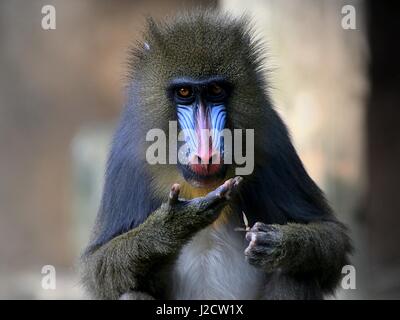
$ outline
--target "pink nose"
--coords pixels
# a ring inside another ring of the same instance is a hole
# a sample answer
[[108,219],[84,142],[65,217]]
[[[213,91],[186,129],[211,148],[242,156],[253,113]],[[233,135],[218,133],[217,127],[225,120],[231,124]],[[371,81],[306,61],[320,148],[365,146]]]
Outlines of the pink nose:
[[222,165],[221,160],[221,156],[219,152],[213,148],[212,140],[209,134],[209,131],[211,127],[211,123],[209,111],[202,102],[199,107],[198,112],[196,119],[197,122],[196,127],[196,133],[198,138],[198,142],[197,149],[194,153],[189,161],[189,165],[192,171],[197,174],[205,176],[209,175],[213,175],[214,173],[218,172]]
[[218,172],[222,165],[220,155],[217,151],[212,153],[195,153],[192,157],[189,163],[191,170],[198,174],[203,175],[211,175],[217,172]]

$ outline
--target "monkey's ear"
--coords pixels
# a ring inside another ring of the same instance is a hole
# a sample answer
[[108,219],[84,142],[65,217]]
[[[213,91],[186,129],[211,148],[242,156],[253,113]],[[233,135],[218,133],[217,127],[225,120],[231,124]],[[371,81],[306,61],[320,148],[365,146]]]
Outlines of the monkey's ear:
[[147,42],[144,42],[137,40],[129,47],[128,54],[127,62],[129,66],[132,71],[134,69],[138,61],[144,59],[147,53],[150,49],[150,47]]
[[150,36],[155,38],[157,39],[161,36],[160,27],[156,21],[151,17],[147,17],[146,19],[147,23],[147,29]]
[[153,17],[147,16],[146,19],[146,21],[149,31],[152,31],[157,28],[156,22],[155,21]]

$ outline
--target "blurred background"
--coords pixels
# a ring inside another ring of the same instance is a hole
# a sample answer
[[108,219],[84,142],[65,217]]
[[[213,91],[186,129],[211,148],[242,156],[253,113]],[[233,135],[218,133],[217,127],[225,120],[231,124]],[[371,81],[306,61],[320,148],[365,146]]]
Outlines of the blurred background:
[[[80,254],[87,242],[99,204],[105,164],[110,138],[123,104],[123,89],[128,45],[140,37],[146,15],[162,18],[183,9],[195,7],[199,2],[178,0],[160,1],[132,1],[0,0],[0,299],[74,299],[85,298],[78,281],[76,265]],[[321,186],[339,217],[349,225],[356,250],[351,263],[356,267],[356,290],[339,290],[336,299],[400,298],[400,194],[398,185],[400,156],[399,102],[400,74],[398,48],[387,45],[397,39],[389,33],[398,30],[400,20],[394,4],[369,1],[313,0],[210,0],[200,2],[204,6],[231,12],[235,15],[246,13],[253,17],[257,33],[267,45],[272,97],[280,113],[288,125],[296,147],[311,176]],[[44,290],[41,285],[43,265],[53,265],[57,273],[56,290]],[[42,30],[42,6],[49,4],[56,8],[56,30]],[[356,15],[356,29],[343,29],[344,5],[353,5]]]

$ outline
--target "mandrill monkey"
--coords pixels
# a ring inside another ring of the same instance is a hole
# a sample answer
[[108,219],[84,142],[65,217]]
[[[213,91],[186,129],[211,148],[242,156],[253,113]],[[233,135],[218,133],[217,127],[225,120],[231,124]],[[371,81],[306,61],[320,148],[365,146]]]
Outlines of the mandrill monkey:
[[[91,242],[83,255],[83,282],[93,298],[102,299],[319,299],[334,292],[351,248],[346,228],[334,216],[321,191],[307,174],[290,140],[286,127],[274,109],[265,89],[259,44],[252,39],[247,21],[218,14],[203,11],[184,15],[169,23],[157,23],[150,19],[142,42],[132,53],[126,105],[114,138],[108,162],[103,196]],[[151,143],[145,137],[154,127],[168,133],[169,121],[176,121],[187,145],[187,163],[150,164],[145,157]],[[254,169],[251,174],[235,177],[238,163],[225,163],[223,159],[227,149],[221,132],[235,129],[254,129]],[[247,216],[250,226],[245,233],[237,230],[243,223],[242,212]],[[211,130],[213,134],[204,139],[203,129]]]

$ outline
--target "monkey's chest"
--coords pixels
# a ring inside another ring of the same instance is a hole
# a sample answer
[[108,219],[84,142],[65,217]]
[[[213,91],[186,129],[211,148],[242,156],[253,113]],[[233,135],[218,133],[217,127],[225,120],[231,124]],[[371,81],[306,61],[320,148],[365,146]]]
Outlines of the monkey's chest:
[[244,251],[246,244],[244,239],[244,234],[236,232],[227,228],[223,228],[219,230],[210,227],[201,231],[187,244],[183,248],[171,271],[171,286],[167,293],[168,299],[255,299],[260,296],[264,280],[264,274],[259,270],[252,266],[245,260]]

